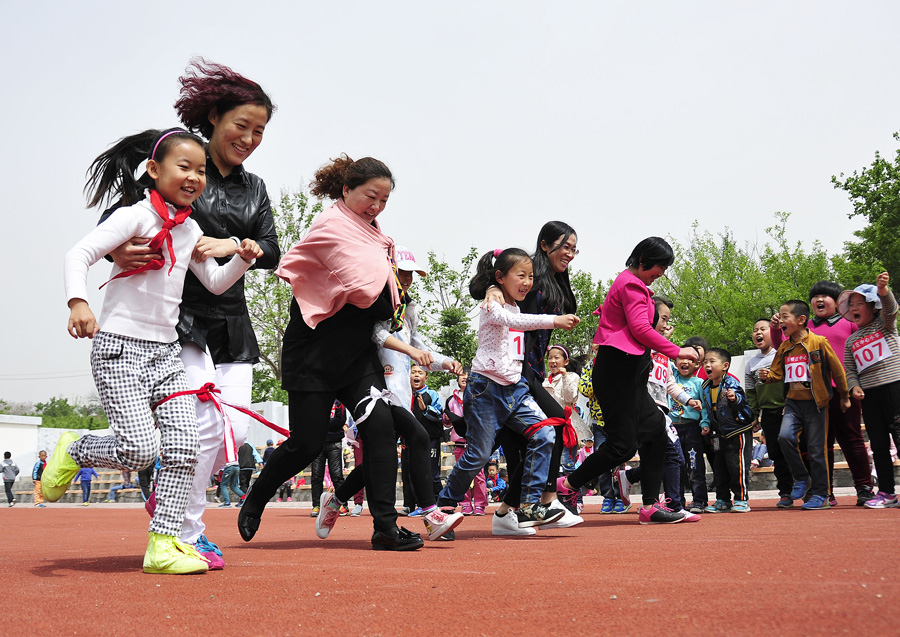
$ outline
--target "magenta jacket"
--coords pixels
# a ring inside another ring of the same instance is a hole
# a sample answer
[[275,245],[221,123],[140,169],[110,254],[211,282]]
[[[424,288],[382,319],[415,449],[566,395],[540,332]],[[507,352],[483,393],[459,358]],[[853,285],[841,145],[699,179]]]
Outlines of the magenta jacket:
[[619,274],[609,291],[603,304],[595,342],[601,345],[610,346],[629,354],[642,355],[649,348],[660,352],[672,358],[676,358],[680,351],[679,347],[665,338],[653,329],[653,323],[655,308],[651,298],[651,292],[641,280],[628,269]]

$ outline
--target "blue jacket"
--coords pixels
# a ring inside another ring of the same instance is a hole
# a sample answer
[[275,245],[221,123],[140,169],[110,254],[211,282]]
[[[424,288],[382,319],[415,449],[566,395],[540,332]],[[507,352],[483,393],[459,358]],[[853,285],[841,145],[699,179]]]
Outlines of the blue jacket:
[[46,461],[38,460],[35,464],[33,468],[32,475],[32,480],[41,480],[42,474],[44,470],[46,465]]
[[96,471],[92,468],[88,467],[89,468],[81,468],[73,481],[73,484],[79,482],[79,479],[83,483],[91,483],[93,477],[99,477]]
[[[442,413],[442,405],[439,394],[426,386],[413,393],[411,408],[412,413],[423,426],[432,440],[440,438],[443,434],[444,428],[441,417]],[[421,396],[425,405],[425,410],[419,409],[418,400],[416,399]]]
[[[712,407],[711,394],[711,381],[708,379],[703,382],[702,387],[703,396],[702,401],[704,407],[707,411],[711,423],[721,436],[727,439],[752,429],[753,416],[752,410],[742,387],[736,378],[726,375],[719,386],[718,398],[715,411]],[[734,390],[736,394],[736,400],[732,402],[728,400],[726,394],[727,390]]]
[[682,389],[686,393],[693,399],[701,400],[702,406],[699,412],[686,404],[683,404],[669,396],[670,416],[674,422],[694,421],[699,422],[701,428],[709,427],[709,416],[706,404],[703,400],[703,380],[695,376],[688,378],[683,377],[674,367],[670,370],[671,376]]

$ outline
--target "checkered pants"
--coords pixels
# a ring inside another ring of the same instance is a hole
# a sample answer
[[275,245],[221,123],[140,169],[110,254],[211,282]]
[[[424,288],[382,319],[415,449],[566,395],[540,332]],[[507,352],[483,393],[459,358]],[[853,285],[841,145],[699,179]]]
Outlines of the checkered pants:
[[96,386],[113,432],[112,436],[86,435],[71,445],[68,452],[79,465],[137,471],[151,465],[159,454],[161,463],[156,488],[156,510],[148,530],[153,532],[176,537],[180,535],[189,493],[195,470],[199,441],[193,395],[177,397],[159,406],[154,415],[150,407],[171,394],[188,389],[185,373],[179,355],[181,348],[177,342],[166,344],[101,332],[94,339],[91,357],[92,368]]

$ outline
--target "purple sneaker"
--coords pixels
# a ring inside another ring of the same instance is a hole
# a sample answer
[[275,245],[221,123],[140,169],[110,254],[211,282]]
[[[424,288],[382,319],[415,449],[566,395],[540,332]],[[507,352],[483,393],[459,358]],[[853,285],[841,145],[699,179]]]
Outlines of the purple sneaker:
[[900,506],[900,502],[895,494],[889,494],[879,490],[876,495],[871,499],[865,502],[865,507],[873,509],[894,508]]

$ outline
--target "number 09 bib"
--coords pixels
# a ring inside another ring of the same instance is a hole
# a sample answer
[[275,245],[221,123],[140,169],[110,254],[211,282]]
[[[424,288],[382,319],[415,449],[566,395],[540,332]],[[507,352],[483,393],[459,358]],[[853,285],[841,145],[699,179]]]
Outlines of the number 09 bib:
[[669,358],[664,354],[655,351],[652,355],[652,368],[650,374],[649,381],[662,386],[665,387],[668,381],[669,371]]

